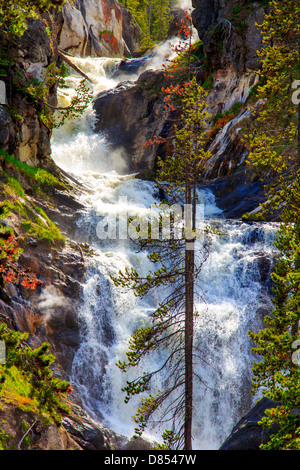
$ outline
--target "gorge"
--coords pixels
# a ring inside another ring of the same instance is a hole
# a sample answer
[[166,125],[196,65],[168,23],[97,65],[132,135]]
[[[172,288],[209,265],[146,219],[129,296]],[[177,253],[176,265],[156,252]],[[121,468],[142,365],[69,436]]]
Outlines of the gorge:
[[[73,416],[64,418],[63,427],[75,449],[128,449],[151,448],[152,443],[159,441],[163,429],[147,429],[143,439],[133,440],[134,424],[131,418],[139,404],[139,396],[125,405],[122,390],[126,379],[115,363],[124,358],[130,336],[154,311],[163,293],[159,292],[140,301],[132,292],[123,292],[115,287],[110,277],[129,267],[148,272],[150,266],[146,251],[137,251],[131,240],[99,235],[99,229],[111,218],[124,226],[129,216],[147,217],[152,207],[162,199],[155,183],[157,156],[167,148],[146,149],[143,145],[152,135],[163,135],[170,131],[170,124],[162,119],[163,102],[159,91],[165,80],[163,64],[174,57],[173,47],[178,39],[175,34],[141,57],[133,57],[138,50],[141,33],[130,12],[114,0],[80,0],[71,5],[67,0],[57,17],[55,52],[62,51],[90,78],[89,88],[94,98],[81,116],[68,120],[51,134],[41,123],[33,107],[20,100],[19,113],[23,116],[22,125],[13,123],[13,118],[0,105],[0,146],[26,164],[47,169],[60,177],[69,189],[62,187],[50,191],[50,199],[40,194],[32,197],[58,227],[66,240],[65,245],[50,249],[31,236],[31,243],[20,259],[21,266],[30,267],[44,283],[43,289],[29,294],[11,285],[9,293],[13,304],[1,300],[1,320],[21,331],[30,331],[32,345],[38,345],[43,340],[49,341],[58,363],[57,373],[71,382],[73,389]],[[195,41],[202,40],[204,49],[197,75],[198,82],[207,88],[207,102],[211,115],[211,127],[216,116],[229,114],[230,118],[221,129],[214,129],[210,145],[211,156],[198,187],[198,204],[204,208],[204,219],[198,222],[203,225],[209,223],[215,228],[209,257],[202,268],[197,289],[197,313],[195,341],[201,351],[202,359],[196,367],[203,381],[194,388],[194,450],[219,450],[234,427],[256,404],[260,397],[251,395],[251,367],[255,359],[248,331],[257,331],[264,327],[263,317],[272,311],[272,285],[270,277],[276,256],[274,241],[278,226],[276,218],[265,221],[248,221],[241,217],[247,213],[254,214],[265,198],[263,181],[247,161],[248,149],[238,133],[261,105],[253,97],[259,65],[255,53],[261,46],[261,37],[255,23],[263,20],[264,6],[254,2],[246,13],[247,28],[234,27],[228,18],[232,18],[235,2],[193,0],[193,5],[188,5],[193,17]],[[22,43],[26,73],[36,78],[53,53],[50,47],[43,49],[47,41],[41,24],[33,23]],[[82,77],[70,67],[66,80],[68,87],[53,91],[52,100],[60,105],[69,103]],[[40,46],[26,55],[30,35],[36,29],[42,39]],[[19,230],[18,220],[2,219],[2,223]],[[251,448],[250,436],[235,448]],[[50,446],[65,448],[61,438],[56,438]],[[152,356],[152,360],[159,367],[164,358]],[[159,389],[164,377],[158,377],[153,390]],[[140,365],[141,372],[149,366],[145,363]],[[272,176],[266,173],[265,182]]]

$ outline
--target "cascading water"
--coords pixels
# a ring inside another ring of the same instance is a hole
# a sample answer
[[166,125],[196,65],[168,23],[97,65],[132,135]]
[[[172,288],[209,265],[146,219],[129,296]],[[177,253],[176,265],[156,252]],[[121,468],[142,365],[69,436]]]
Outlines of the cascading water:
[[[142,301],[136,298],[132,292],[124,293],[111,282],[110,274],[117,276],[118,271],[132,266],[140,272],[147,273],[151,267],[145,251],[137,252],[134,246],[126,239],[100,238],[96,228],[105,216],[117,216],[119,224],[130,215],[147,216],[152,205],[159,201],[159,195],[153,183],[139,180],[126,172],[126,163],[121,153],[111,152],[104,136],[93,133],[93,113],[89,108],[80,119],[66,124],[54,132],[52,146],[54,159],[59,166],[76,177],[87,190],[80,198],[85,208],[78,223],[77,241],[90,244],[90,255],[86,257],[86,281],[83,287],[83,304],[79,313],[82,325],[82,341],[73,363],[73,380],[87,409],[97,419],[101,420],[116,432],[131,437],[134,432],[134,423],[131,418],[140,402],[138,397],[125,405],[122,391],[126,378],[114,363],[124,359],[130,335],[146,320],[160,300],[160,292]],[[202,269],[199,280],[199,298],[197,302],[198,317],[196,321],[195,343],[200,347],[204,360],[197,365],[197,372],[208,386],[196,382],[194,401],[194,449],[218,449],[236,422],[251,405],[250,383],[253,358],[247,333],[248,329],[257,330],[262,326],[262,315],[271,309],[267,282],[273,255],[273,241],[276,228],[271,224],[247,224],[243,222],[223,219],[221,210],[216,207],[213,194],[208,191],[199,191],[199,203],[204,204],[206,220],[221,232],[213,236],[210,255]],[[110,78],[118,61],[113,59],[88,59],[75,59],[79,66],[94,80],[94,93],[116,86],[117,81]],[[70,92],[81,79],[75,73],[69,77]],[[151,359],[151,371],[161,359],[153,355]],[[158,434],[153,431],[152,438],[158,439]],[[62,96],[61,100],[69,100],[68,96]],[[119,75],[118,82],[123,81]]]

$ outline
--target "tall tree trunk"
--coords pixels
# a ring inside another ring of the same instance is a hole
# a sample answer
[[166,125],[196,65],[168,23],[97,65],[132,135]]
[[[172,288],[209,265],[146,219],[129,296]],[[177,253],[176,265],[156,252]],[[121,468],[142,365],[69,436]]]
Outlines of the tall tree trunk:
[[149,5],[149,10],[148,27],[149,36],[151,39],[151,35],[152,19],[152,0],[150,0]]
[[[192,426],[193,404],[193,338],[194,316],[194,240],[192,237],[185,240],[185,419],[184,428],[185,450],[192,450]],[[191,212],[190,217],[191,228],[194,229],[194,220],[192,194],[192,186],[188,181],[186,188],[186,204],[190,206]]]

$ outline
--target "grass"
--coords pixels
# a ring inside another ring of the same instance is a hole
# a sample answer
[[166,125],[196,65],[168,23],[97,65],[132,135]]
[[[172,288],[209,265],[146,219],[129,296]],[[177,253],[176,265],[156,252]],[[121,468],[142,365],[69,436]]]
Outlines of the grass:
[[22,186],[19,181],[15,178],[10,176],[9,175],[7,172],[3,172],[3,176],[5,177],[6,181],[6,190],[9,190],[9,188],[18,196],[24,198],[25,196],[25,192]]
[[64,245],[65,239],[58,228],[49,218],[44,211],[31,203],[25,199],[23,200],[18,199],[14,201],[5,200],[0,206],[1,213],[0,216],[0,220],[9,217],[14,213],[21,216],[21,225],[27,234],[33,236],[39,241],[47,242],[49,244],[55,244]]
[[38,168],[32,167],[16,159],[12,156],[2,149],[0,149],[0,160],[4,161],[5,164],[11,165],[22,174],[32,181],[36,182],[39,186],[49,186],[57,188],[65,188],[65,185],[56,177],[45,169]]
[[39,241],[45,241],[51,244],[57,244],[55,243],[63,244],[65,243],[65,239],[58,228],[49,218],[41,208],[34,206],[34,211],[28,207],[25,208],[30,219],[31,220],[24,220],[22,223],[23,228],[25,229],[27,233],[35,237]]
[[26,412],[37,411],[37,402],[35,398],[32,398],[32,387],[26,374],[20,369],[14,366],[12,366],[6,370],[4,383],[1,389],[1,399],[7,403],[11,403],[15,405],[21,410]]
[[[35,205],[27,195],[21,183],[15,176],[21,175],[31,182],[36,183],[35,189],[37,194],[41,194],[41,187],[63,187],[62,183],[53,175],[44,169],[37,168],[33,168],[17,160],[6,152],[0,149],[0,159],[4,161],[5,171],[3,171],[4,182],[1,184],[3,191],[3,201],[0,205],[0,219],[9,218],[14,214],[19,216],[21,226],[24,230],[26,235],[35,237],[37,241],[45,242],[49,244],[64,246],[65,240],[59,229],[49,218],[43,210]],[[12,177],[9,172],[12,167],[15,170]],[[31,185],[31,189],[35,185]]]

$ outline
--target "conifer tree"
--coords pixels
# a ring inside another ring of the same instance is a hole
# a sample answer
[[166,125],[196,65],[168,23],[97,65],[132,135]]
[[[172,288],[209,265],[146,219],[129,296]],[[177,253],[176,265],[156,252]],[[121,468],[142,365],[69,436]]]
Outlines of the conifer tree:
[[167,32],[169,24],[170,8],[170,0],[133,0],[131,1],[122,1],[123,5],[130,10],[138,23],[143,33],[141,43],[142,48],[146,49],[163,40]]
[[300,74],[300,6],[298,1],[270,1],[270,10],[262,26],[266,45],[260,54],[263,59],[262,66],[262,83],[258,90],[258,97],[266,100],[263,111],[258,118],[256,124],[256,134],[251,141],[253,146],[252,159],[258,164],[262,163],[276,170],[279,174],[284,171],[284,176],[276,181],[275,189],[270,195],[281,204],[281,223],[275,243],[279,256],[272,278],[275,284],[272,315],[265,317],[266,328],[257,333],[249,332],[250,337],[256,344],[253,351],[262,357],[262,361],[253,364],[253,392],[262,389],[264,395],[282,405],[268,410],[261,424],[268,428],[276,424],[279,430],[273,433],[268,443],[260,447],[266,450],[300,450],[300,418],[299,414],[300,396],[300,365],[299,355],[300,335],[299,328],[300,314],[299,279],[300,227],[299,223],[300,203],[300,174],[299,170],[300,156],[300,113],[299,104],[293,102],[292,97],[293,85]]
[[296,182],[290,190],[282,216],[282,222],[275,243],[280,255],[275,268],[272,278],[275,284],[275,293],[273,301],[274,307],[272,314],[265,317],[266,328],[257,333],[249,332],[249,336],[256,344],[253,351],[263,357],[262,361],[254,363],[253,370],[254,375],[253,384],[253,392],[262,389],[264,396],[282,405],[265,411],[267,416],[261,421],[263,426],[269,428],[276,423],[280,427],[279,431],[273,434],[269,442],[260,448],[267,450],[300,450],[300,417],[299,413],[300,401],[300,334],[299,330],[300,312],[300,177],[298,173]]
[[300,164],[300,119],[299,115],[300,105],[295,106],[292,97],[296,81],[299,80],[300,68],[300,5],[298,0],[271,0],[269,10],[265,17],[264,22],[260,27],[263,38],[263,47],[258,53],[261,63],[260,79],[257,89],[257,97],[263,104],[256,118],[255,133],[247,137],[251,148],[250,158],[255,165],[263,165],[273,169],[279,174],[284,173],[286,178],[288,169],[293,168],[295,163],[294,155],[298,155],[296,164]]
[[[210,155],[206,148],[206,124],[208,116],[205,100],[205,93],[194,77],[186,83],[173,85],[163,88],[166,114],[174,116],[174,149],[171,155],[159,160],[157,180],[163,185],[171,212],[172,229],[170,237],[163,237],[164,226],[161,227],[161,238],[153,238],[151,225],[146,229],[147,236],[140,240],[140,246],[149,250],[148,257],[155,267],[146,276],[142,276],[134,269],[119,272],[119,277],[112,277],[115,285],[133,289],[137,296],[143,297],[154,289],[164,288],[167,294],[149,319],[147,324],[138,329],[131,337],[126,360],[118,363],[119,368],[125,372],[130,368],[139,365],[146,356],[154,351],[163,353],[165,359],[159,368],[141,375],[127,383],[123,390],[127,393],[125,403],[133,396],[148,391],[150,395],[143,397],[134,419],[137,424],[136,433],[141,434],[154,417],[160,410],[159,423],[171,423],[171,429],[167,429],[163,435],[165,444],[160,447],[192,449],[193,386],[195,378],[202,380],[195,372],[194,363],[199,354],[197,347],[194,343],[195,299],[195,285],[202,266],[209,253],[209,230],[205,228],[200,246],[196,224],[197,210],[197,183],[206,161]],[[162,390],[157,390],[155,395],[151,389],[154,377],[163,372],[164,377]],[[155,135],[146,145],[159,144],[165,140]],[[181,210],[172,212],[175,204]],[[188,54],[193,50],[189,47]],[[184,208],[182,219],[182,205]]]
[[[176,448],[192,449],[193,383],[196,375],[192,365],[196,356],[193,343],[193,330],[195,318],[195,282],[209,251],[208,233],[203,243],[201,253],[198,245],[196,254],[197,231],[196,226],[197,196],[196,187],[199,176],[209,155],[205,148],[205,136],[204,127],[207,117],[203,90],[194,79],[184,85],[165,90],[168,98],[180,99],[180,111],[175,129],[175,146],[174,153],[159,162],[158,180],[163,181],[167,196],[167,201],[171,208],[180,201],[186,210],[182,218],[176,219],[176,214],[171,215],[173,223],[171,238],[149,239],[140,239],[140,246],[150,250],[148,257],[156,268],[143,278],[134,268],[119,273],[119,277],[111,277],[117,286],[134,289],[137,296],[143,297],[154,289],[164,286],[169,293],[149,319],[149,324],[138,329],[131,337],[126,361],[120,361],[118,365],[125,373],[130,367],[136,367],[147,354],[151,354],[152,350],[167,352],[167,358],[161,368],[144,374],[127,383],[123,390],[127,393],[125,400],[127,403],[132,396],[149,390],[151,382],[156,375],[164,371],[165,377],[163,390],[142,399],[142,404],[135,417],[137,435],[143,432],[154,412],[168,402],[160,418],[160,422],[172,422],[172,428],[166,433],[170,441],[170,435]],[[184,229],[182,233],[179,224],[184,219]]]

